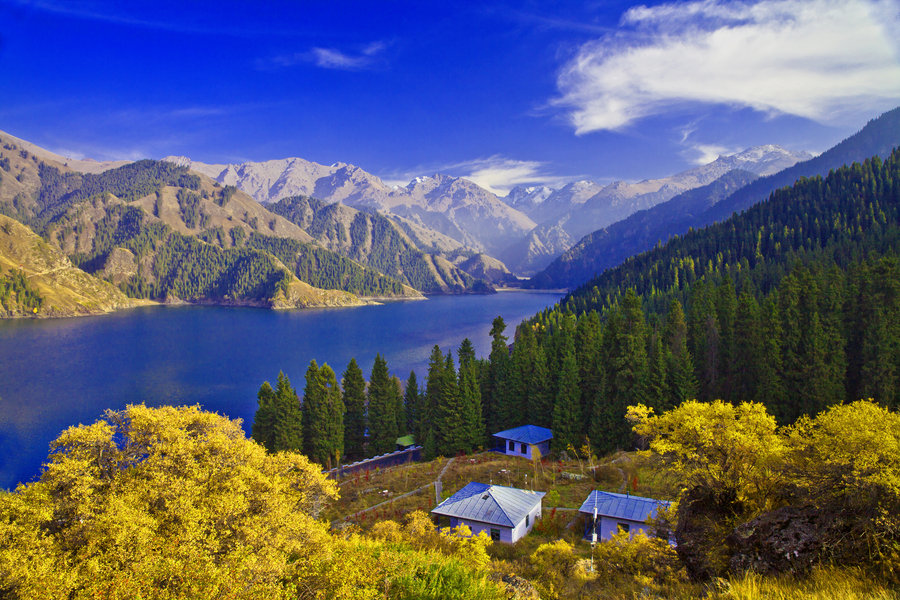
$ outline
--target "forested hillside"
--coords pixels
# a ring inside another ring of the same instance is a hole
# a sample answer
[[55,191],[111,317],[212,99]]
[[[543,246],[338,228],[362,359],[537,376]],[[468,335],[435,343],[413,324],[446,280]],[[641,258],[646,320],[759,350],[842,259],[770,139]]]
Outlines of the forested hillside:
[[860,131],[818,156],[773,174],[758,179],[737,173],[730,173],[711,185],[694,190],[586,236],[529,282],[530,287],[561,288],[578,286],[607,269],[617,266],[629,257],[645,251],[678,235],[684,235],[692,228],[700,228],[729,218],[732,214],[746,209],[765,198],[778,188],[791,185],[803,177],[826,176],[830,170],[875,156],[886,158],[900,143],[900,107],[872,120]]
[[553,427],[560,448],[589,436],[594,446],[606,450],[628,446],[632,435],[624,419],[625,407],[641,402],[664,410],[690,398],[761,401],[785,424],[842,401],[870,397],[889,407],[897,406],[900,395],[900,265],[900,150],[883,162],[877,157],[775,192],[770,199],[725,222],[687,234],[604,273],[519,328],[510,366],[489,368],[512,373],[504,390],[521,388],[522,392],[486,395],[485,414],[511,415],[495,425],[499,430],[520,420],[523,406],[553,406],[550,410],[528,409],[529,419]]

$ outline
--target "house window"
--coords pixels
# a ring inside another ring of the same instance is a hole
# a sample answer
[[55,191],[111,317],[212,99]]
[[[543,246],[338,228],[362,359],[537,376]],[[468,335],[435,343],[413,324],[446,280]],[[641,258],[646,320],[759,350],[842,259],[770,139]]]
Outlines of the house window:
[[527,452],[527,446],[525,443],[521,443],[521,453],[526,454]]
[[514,452],[515,450],[515,443],[514,441],[510,441],[508,442],[509,446],[509,451]]
[[492,541],[500,541],[500,530],[496,528],[491,528],[490,531],[490,536]]
[[530,515],[528,514],[526,514],[525,521],[526,528],[528,528],[530,525]]
[[618,528],[618,532],[629,532],[630,528],[629,524],[623,523],[619,523],[617,524]]

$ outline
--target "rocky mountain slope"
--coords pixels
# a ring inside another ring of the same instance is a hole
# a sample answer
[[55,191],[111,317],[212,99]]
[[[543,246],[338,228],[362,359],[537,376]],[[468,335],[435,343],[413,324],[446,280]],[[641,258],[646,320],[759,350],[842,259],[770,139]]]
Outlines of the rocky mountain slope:
[[[490,287],[452,264],[439,254],[422,252],[401,226],[381,214],[364,212],[340,203],[327,204],[311,197],[297,196],[283,199],[268,205],[269,210],[293,222],[314,237],[320,245],[379,271],[425,293],[459,293],[467,291],[490,291]],[[486,279],[482,274],[478,279]]]
[[359,209],[372,210],[398,215],[417,225],[434,230],[477,252],[496,253],[522,236],[536,225],[529,217],[502,202],[498,197],[466,179],[439,175],[417,178],[404,187],[389,187],[377,177],[353,165],[338,163],[328,166],[297,158],[227,165],[211,165],[181,157],[166,157],[168,161],[208,175],[225,185],[233,185],[245,191],[262,203],[273,202],[285,197],[301,195],[314,197],[327,203],[340,202]]

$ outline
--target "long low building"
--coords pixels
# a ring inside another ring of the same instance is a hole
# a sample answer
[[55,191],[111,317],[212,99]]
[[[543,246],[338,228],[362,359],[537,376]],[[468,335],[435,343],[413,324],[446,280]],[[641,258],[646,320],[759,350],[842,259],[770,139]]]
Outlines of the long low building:
[[449,526],[456,527],[463,524],[469,527],[475,535],[483,530],[495,541],[514,543],[526,535],[541,516],[542,500],[546,492],[537,492],[509,487],[471,482],[442,502],[430,512],[437,517],[449,518]]

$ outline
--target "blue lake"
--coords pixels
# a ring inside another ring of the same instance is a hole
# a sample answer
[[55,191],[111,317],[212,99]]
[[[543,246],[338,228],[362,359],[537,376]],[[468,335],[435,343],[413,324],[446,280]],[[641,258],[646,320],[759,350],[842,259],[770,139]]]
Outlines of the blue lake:
[[516,291],[482,296],[442,296],[423,301],[397,302],[354,308],[291,311],[193,306],[141,308],[103,316],[73,319],[0,321],[0,487],[8,488],[37,477],[51,442],[66,426],[96,421],[107,408],[119,409],[130,403],[157,405],[199,404],[206,409],[243,420],[247,431],[256,409],[256,393],[263,380],[273,382],[281,369],[301,393],[308,362],[329,363],[339,377],[354,356],[368,377],[376,352],[385,355],[391,373],[405,380],[413,369],[421,382],[425,377],[428,358],[434,345],[455,351],[464,337],[471,339],[480,358],[489,354],[491,321],[500,314],[507,323],[507,335],[511,337],[517,323],[559,300],[560,294]]

